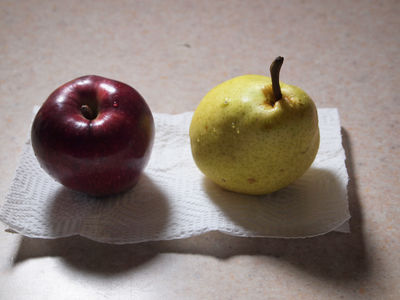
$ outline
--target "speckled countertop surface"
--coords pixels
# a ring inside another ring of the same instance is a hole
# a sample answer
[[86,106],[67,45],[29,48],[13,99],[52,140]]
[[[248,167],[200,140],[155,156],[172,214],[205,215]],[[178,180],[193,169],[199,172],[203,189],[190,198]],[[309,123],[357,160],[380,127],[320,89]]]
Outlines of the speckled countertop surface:
[[312,239],[292,240],[230,237],[216,232],[188,239],[121,246],[100,244],[79,237],[56,240],[31,239],[5,232],[6,226],[0,224],[0,299],[9,299],[247,299],[400,299],[400,176],[400,74],[398,70],[400,55],[400,3],[396,1],[67,1],[4,1],[0,3],[0,185],[1,204],[12,180],[21,150],[29,131],[33,105],[42,103],[53,89],[66,81],[85,74],[96,74],[126,82],[139,90],[154,112],[175,113],[194,110],[202,97],[210,88],[229,78],[247,73],[264,74],[270,62],[278,55],[286,57],[281,76],[282,81],[300,86],[311,95],[318,107],[337,107],[340,113],[350,181],[351,234],[332,233]]

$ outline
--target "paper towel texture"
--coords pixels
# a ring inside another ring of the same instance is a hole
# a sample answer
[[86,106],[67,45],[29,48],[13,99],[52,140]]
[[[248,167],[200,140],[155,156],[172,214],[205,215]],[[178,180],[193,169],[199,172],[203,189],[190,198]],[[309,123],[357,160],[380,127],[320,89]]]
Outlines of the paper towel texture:
[[237,194],[223,190],[205,178],[197,168],[192,158],[188,133],[192,112],[175,115],[154,114],[156,129],[155,143],[149,164],[139,182],[131,191],[121,195],[101,199],[93,198],[65,188],[47,175],[40,167],[35,157],[29,139],[26,144],[14,178],[0,215],[0,219],[13,230],[28,237],[47,238],[55,238],[76,235],[81,235],[94,240],[109,243],[134,243],[153,240],[166,240],[184,238],[215,230],[237,236],[298,238],[319,235],[335,230],[348,231],[347,222],[350,217],[347,198],[347,189],[348,177],[345,165],[345,154],[342,146],[339,116],[337,109],[318,109],[321,139],[319,152],[311,168],[296,182],[277,192],[263,196],[249,196]]

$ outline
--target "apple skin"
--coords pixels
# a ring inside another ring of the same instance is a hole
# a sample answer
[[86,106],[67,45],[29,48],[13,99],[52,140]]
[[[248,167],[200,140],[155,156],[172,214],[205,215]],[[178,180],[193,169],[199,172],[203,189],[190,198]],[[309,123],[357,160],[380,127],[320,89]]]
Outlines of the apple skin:
[[[51,93],[36,115],[31,130],[31,137],[32,145],[35,155],[43,169],[58,182],[71,189],[95,196],[104,196],[123,192],[133,187],[137,182],[150,157],[154,138],[154,120],[150,109],[141,95],[133,88],[121,82],[93,75],[78,78],[64,84]],[[88,105],[92,110],[94,119],[85,117],[81,110],[82,105]]]

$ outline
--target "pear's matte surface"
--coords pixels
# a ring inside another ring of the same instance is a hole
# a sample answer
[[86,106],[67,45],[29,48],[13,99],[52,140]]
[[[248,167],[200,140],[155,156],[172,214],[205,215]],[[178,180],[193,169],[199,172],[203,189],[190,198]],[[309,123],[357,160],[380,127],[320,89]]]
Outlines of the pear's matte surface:
[[190,127],[190,135],[192,154],[199,169],[210,179],[225,189],[236,192],[255,195],[269,193],[285,187],[301,176],[310,167],[316,156],[319,146],[319,132],[317,111],[315,105],[309,96],[300,88],[282,83],[280,85],[283,97],[272,106],[271,102],[273,98],[271,78],[265,76],[257,75],[243,75],[222,83],[214,88],[203,98],[195,112]]

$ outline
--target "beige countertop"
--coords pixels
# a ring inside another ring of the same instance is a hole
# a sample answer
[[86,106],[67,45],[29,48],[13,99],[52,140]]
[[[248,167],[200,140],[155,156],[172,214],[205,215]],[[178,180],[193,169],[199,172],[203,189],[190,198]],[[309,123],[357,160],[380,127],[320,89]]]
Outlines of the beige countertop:
[[0,1],[0,161],[0,204],[3,203],[29,130],[33,105],[42,103],[56,86],[81,75],[96,74],[126,82],[136,88],[145,98],[153,112],[176,113],[194,110],[201,99],[210,88],[231,77],[248,73],[265,74],[270,62],[279,54],[286,58],[281,74],[282,81],[300,86],[313,98],[318,107],[338,107],[340,115],[349,176],[349,198],[351,214],[351,234],[331,233],[315,238],[294,240],[232,237],[219,233],[210,233],[187,239],[118,246],[97,243],[80,237],[51,240],[31,239],[5,232],[6,225],[0,224],[0,299],[308,299],[400,299],[400,293],[400,154],[400,73],[398,69],[400,62],[400,3],[396,1],[67,1],[4,1]]

